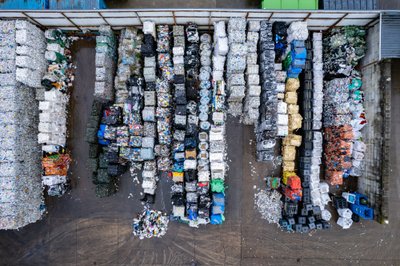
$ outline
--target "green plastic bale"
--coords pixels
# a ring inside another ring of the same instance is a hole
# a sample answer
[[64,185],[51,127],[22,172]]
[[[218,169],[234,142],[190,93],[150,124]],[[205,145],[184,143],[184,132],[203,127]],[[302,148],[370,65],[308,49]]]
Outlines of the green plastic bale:
[[100,152],[99,159],[99,168],[106,169],[108,168],[108,162],[107,158],[106,153],[102,152],[101,154]]
[[98,158],[89,158],[87,162],[87,166],[90,172],[97,172],[98,166]]
[[116,189],[115,184],[97,184],[95,190],[95,192],[96,196],[102,198],[102,197],[106,197],[110,196],[116,192]]
[[211,182],[211,191],[214,192],[218,193],[222,193],[226,190],[225,189],[224,181],[220,179],[213,179]]
[[284,60],[283,59],[282,66],[285,71],[286,70],[290,67],[292,60],[291,52],[290,51]]
[[90,144],[89,147],[89,158],[97,158],[99,154],[100,149],[98,144]]

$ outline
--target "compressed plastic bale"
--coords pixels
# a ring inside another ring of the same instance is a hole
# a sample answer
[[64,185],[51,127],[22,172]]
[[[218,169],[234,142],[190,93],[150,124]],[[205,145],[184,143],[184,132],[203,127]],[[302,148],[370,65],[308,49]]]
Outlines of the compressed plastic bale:
[[287,113],[287,109],[288,107],[287,103],[280,101],[278,101],[277,110],[279,114],[285,114]]
[[226,28],[225,21],[216,21],[218,22],[214,22],[214,36],[219,37],[226,37]]
[[286,81],[286,91],[289,92],[293,92],[298,91],[296,90],[300,87],[300,83],[299,79],[292,78],[288,78]]
[[290,104],[287,106],[287,110],[288,114],[295,114],[299,113],[299,105],[294,104]]
[[295,162],[293,161],[283,161],[283,166],[282,164],[283,170],[284,171],[295,171]]
[[247,30],[250,32],[258,32],[260,29],[260,21],[256,20],[249,20],[247,24],[248,24]]
[[248,53],[246,56],[246,60],[248,65],[257,65],[257,60],[258,56],[257,53]]
[[284,161],[294,161],[296,158],[296,150],[295,146],[291,146],[287,145],[282,147],[282,157]]
[[303,136],[294,134],[290,134],[285,138],[283,143],[286,145],[291,145],[296,147],[300,147],[302,142],[302,137]]
[[212,57],[213,65],[213,71],[224,71],[225,62],[226,58],[223,56],[214,56]]
[[227,57],[227,72],[230,73],[243,73],[246,67],[246,58],[245,56],[241,56],[229,55]]
[[214,54],[217,55],[223,56],[227,55],[229,50],[228,39],[227,37],[218,37],[216,40],[216,42],[214,48]]
[[289,104],[297,104],[297,94],[296,92],[292,92],[290,91],[285,93],[285,102]]
[[151,34],[155,39],[156,35],[156,30],[155,23],[151,21],[144,21],[143,24],[143,29],[142,29],[144,34]]
[[290,114],[289,117],[289,130],[294,130],[298,129],[302,127],[302,119],[303,119],[301,115],[299,114]]

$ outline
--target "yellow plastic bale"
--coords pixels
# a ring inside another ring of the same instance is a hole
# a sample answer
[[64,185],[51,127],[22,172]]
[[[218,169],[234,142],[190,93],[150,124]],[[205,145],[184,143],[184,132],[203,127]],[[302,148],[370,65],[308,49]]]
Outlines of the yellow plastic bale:
[[283,93],[278,93],[277,96],[278,99],[283,100],[285,96],[285,94]]
[[172,178],[174,182],[183,182],[184,180],[184,176],[182,171],[182,173],[180,172],[173,172],[172,174]]
[[[295,162],[293,161],[283,161],[283,171],[294,171],[295,169]],[[287,180],[287,178],[284,183],[285,185]]]
[[293,104],[289,104],[288,107],[288,114],[294,114],[299,113],[299,105]]
[[285,95],[285,102],[288,104],[297,104],[298,99],[297,94],[296,92],[286,92]]
[[303,136],[294,134],[290,134],[284,138],[283,143],[285,145],[291,145],[296,147],[300,147],[302,142],[302,137]]
[[296,147],[294,146],[283,146],[282,151],[282,157],[283,161],[294,161],[296,157]]
[[302,121],[303,119],[301,115],[299,114],[292,114],[290,115],[289,116],[289,131],[293,131],[302,127]]
[[289,78],[286,80],[286,84],[285,88],[286,92],[293,92],[297,91],[298,88],[299,90],[300,84],[299,79],[295,78]]
[[283,174],[282,182],[286,185],[287,183],[287,181],[290,176],[293,176],[297,174],[293,171],[295,170],[291,171],[285,171],[284,169]]

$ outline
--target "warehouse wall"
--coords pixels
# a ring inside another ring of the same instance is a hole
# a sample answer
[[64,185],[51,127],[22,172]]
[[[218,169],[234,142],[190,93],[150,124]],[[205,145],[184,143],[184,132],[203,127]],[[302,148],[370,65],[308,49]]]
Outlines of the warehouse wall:
[[366,117],[368,124],[363,130],[367,150],[365,154],[365,168],[364,175],[358,179],[358,190],[362,193],[366,194],[374,207],[378,220],[382,221],[388,217],[386,210],[387,202],[384,196],[386,189],[385,181],[387,177],[384,170],[388,167],[385,159],[387,160],[384,147],[385,143],[385,127],[387,112],[384,108],[386,98],[385,91],[381,84],[382,74],[386,68],[385,63],[379,62],[379,23],[368,30],[367,44],[368,49],[366,55],[362,61],[361,66],[362,77],[365,100]]

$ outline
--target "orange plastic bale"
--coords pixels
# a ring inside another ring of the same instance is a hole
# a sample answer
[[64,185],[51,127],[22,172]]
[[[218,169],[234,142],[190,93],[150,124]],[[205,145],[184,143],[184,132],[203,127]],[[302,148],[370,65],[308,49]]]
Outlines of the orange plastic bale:
[[300,189],[301,189],[301,181],[300,177],[296,176],[290,176],[287,181],[287,185],[291,187],[291,189],[295,190]]
[[330,185],[342,185],[343,183],[343,172],[341,171],[326,171],[326,179]]

